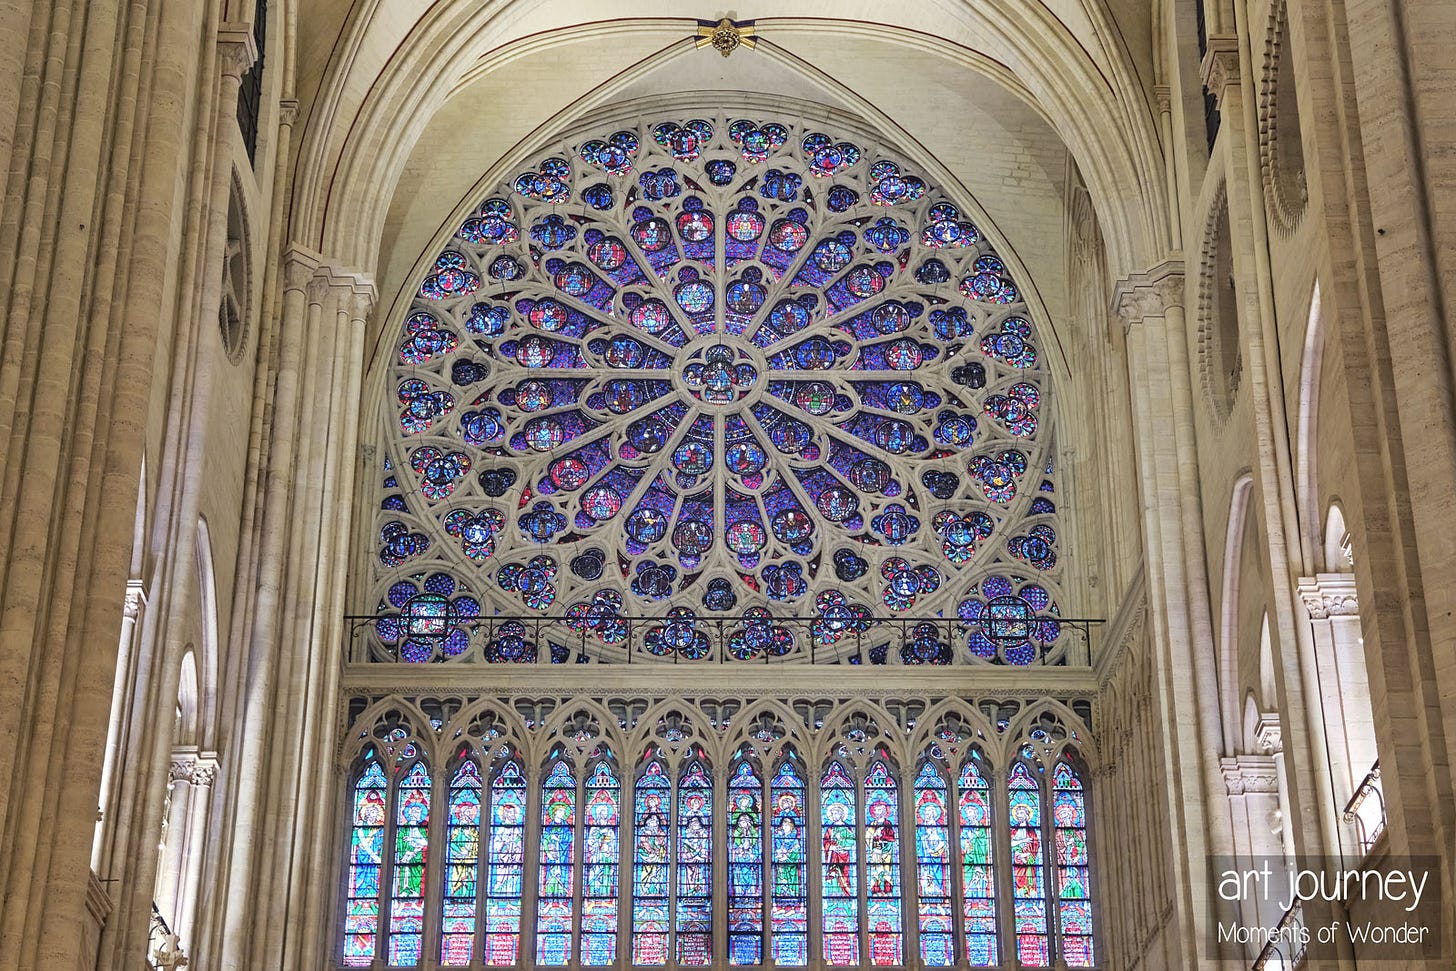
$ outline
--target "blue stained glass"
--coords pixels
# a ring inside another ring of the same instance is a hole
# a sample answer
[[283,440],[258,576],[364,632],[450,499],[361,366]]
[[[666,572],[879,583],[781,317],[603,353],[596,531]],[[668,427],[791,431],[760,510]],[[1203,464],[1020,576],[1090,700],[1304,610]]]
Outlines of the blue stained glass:
[[852,966],[860,963],[859,951],[858,840],[856,826],[856,803],[855,784],[838,761],[831,763],[822,777],[820,789],[820,807],[822,838],[822,866],[821,891],[823,902],[823,959],[831,966]]
[[553,764],[542,787],[542,800],[536,935],[536,963],[545,966],[564,966],[571,960],[575,877],[575,845],[577,798],[575,778],[568,762],[562,759]]
[[605,966],[615,962],[617,934],[620,801],[619,783],[608,759],[611,755],[604,748],[596,754],[600,760],[586,780],[583,838],[583,889],[580,963],[585,966]]
[[[884,576],[885,555],[833,562],[846,599],[876,613],[993,611],[972,577],[992,547],[1033,572],[1053,605],[1064,551],[1023,515],[1054,516],[1050,474],[1027,480],[1027,468],[1044,469],[1052,440],[1039,345],[1017,279],[973,220],[920,172],[881,146],[774,118],[659,118],[582,135],[495,188],[426,269],[391,349],[390,412],[396,480],[376,521],[381,588],[398,578],[385,573],[406,563],[492,559],[523,569],[539,553],[567,565],[590,546],[601,553],[598,571],[559,570],[552,597],[511,582],[484,584],[485,608],[501,613],[616,598],[621,618],[657,611],[667,601],[699,611],[769,607],[794,601],[817,568],[843,549],[891,547],[903,564]],[[1044,617],[1015,645],[978,627],[965,644],[972,659],[1017,664],[1060,657],[1042,650],[1060,627]],[[403,660],[440,660],[465,652],[468,631],[444,643],[396,638],[385,645]],[[485,495],[515,510],[507,525],[455,517],[477,481]],[[896,650],[915,663],[942,663],[941,638],[902,638]],[[572,618],[606,643],[625,643],[625,625]],[[752,629],[730,656],[776,656]],[[727,594],[715,583],[730,573],[743,578]],[[639,574],[632,565],[649,559],[663,567]]]
[[864,820],[867,898],[866,913],[870,960],[874,966],[903,965],[903,932],[901,910],[901,877],[897,785],[890,767],[881,759],[871,764],[865,783],[865,811]]
[[1095,964],[1092,934],[1093,928],[1089,876],[1084,788],[1079,774],[1068,761],[1062,760],[1057,763],[1052,776],[1053,807],[1052,812],[1055,840],[1059,932],[1063,961],[1070,967],[1090,967]]
[[366,967],[373,962],[380,926],[380,875],[384,860],[384,831],[387,818],[386,799],[387,784],[382,765],[371,750],[364,768],[355,784],[352,799],[351,837],[349,850],[343,948],[344,962],[349,967]]
[[444,898],[441,934],[441,965],[446,966],[465,966],[471,963],[474,948],[481,817],[481,779],[476,762],[468,759],[460,764],[451,780],[447,808]]
[[702,754],[696,750],[683,769],[678,788],[675,913],[676,961],[681,966],[707,966],[712,960],[712,786]]
[[388,962],[393,967],[412,967],[419,965],[424,928],[425,867],[430,812],[431,782],[428,768],[423,761],[417,761],[400,781],[396,790],[395,835],[390,902]]
[[945,779],[933,764],[924,762],[914,782],[915,806],[915,835],[919,935],[921,959],[926,966],[947,967],[954,965],[954,926],[951,903],[952,891],[949,819],[947,809],[948,789]]
[[763,928],[763,786],[753,766],[749,761],[738,761],[729,782],[727,827],[728,831],[728,925],[730,965],[757,965],[762,962]]
[[990,786],[974,758],[968,758],[957,781],[959,835],[963,884],[962,917],[970,967],[991,967],[997,964],[999,955],[996,898],[996,878],[993,860],[990,795]]
[[666,965],[668,957],[668,943],[670,934],[669,899],[671,784],[660,761],[650,749],[646,764],[637,780],[634,797],[632,924],[632,964],[642,966]]
[[1008,814],[1011,836],[1012,885],[1017,958],[1024,966],[1047,967],[1050,963],[1044,856],[1041,830],[1042,824],[1040,783],[1024,761],[1015,762],[1008,777]]
[[805,787],[803,779],[791,761],[783,761],[771,782],[772,812],[772,840],[771,931],[773,963],[780,966],[805,966],[808,962],[807,930],[808,926],[806,873],[807,869],[807,825]]

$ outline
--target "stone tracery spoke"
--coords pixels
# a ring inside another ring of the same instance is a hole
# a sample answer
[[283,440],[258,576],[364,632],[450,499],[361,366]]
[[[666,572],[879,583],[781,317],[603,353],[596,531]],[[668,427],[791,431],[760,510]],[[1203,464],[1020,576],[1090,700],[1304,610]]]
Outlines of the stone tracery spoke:
[[[653,139],[654,121],[619,143],[591,140],[510,181],[479,207],[436,262],[411,310],[411,337],[396,373],[406,411],[391,478],[431,477],[381,517],[394,546],[385,562],[394,577],[460,566],[459,549],[480,575],[461,582],[501,614],[524,604],[552,615],[576,604],[593,617],[660,613],[670,602],[705,620],[724,602],[802,615],[828,609],[974,618],[981,578],[1007,576],[994,590],[1054,586],[1051,526],[1029,539],[1010,515],[1028,508],[1027,493],[1052,490],[1039,370],[1019,292],[980,232],[929,184],[876,149],[843,142],[822,159],[824,138],[806,129],[764,142],[729,118],[699,126],[693,152]],[[465,539],[427,537],[456,510],[482,524]],[[572,567],[586,550],[593,559],[585,571]]]

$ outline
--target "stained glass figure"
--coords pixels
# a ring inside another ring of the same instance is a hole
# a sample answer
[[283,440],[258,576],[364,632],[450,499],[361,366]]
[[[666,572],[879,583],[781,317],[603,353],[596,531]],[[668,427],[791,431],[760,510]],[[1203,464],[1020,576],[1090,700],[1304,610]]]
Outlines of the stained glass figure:
[[487,877],[485,911],[485,964],[497,967],[515,965],[519,960],[525,849],[524,826],[526,819],[526,784],[517,761],[509,759],[501,767],[491,785],[490,826],[487,847]]
[[[1054,548],[1055,523],[1022,523],[1027,515],[1054,516],[1055,508],[1037,487],[1053,442],[1044,363],[1020,283],[985,232],[911,165],[878,145],[774,119],[710,118],[657,118],[584,136],[496,185],[426,270],[392,348],[386,408],[394,482],[375,525],[380,613],[399,614],[374,632],[378,656],[407,661],[449,661],[466,652],[471,624],[481,615],[563,610],[606,651],[642,650],[650,625],[630,629],[624,618],[662,615],[662,607],[726,610],[722,580],[738,575],[733,610],[776,607],[813,598],[812,564],[834,561],[841,601],[883,614],[907,611],[977,620],[1013,609],[978,587],[987,562],[1023,563],[1051,605],[1062,558]],[[786,632],[773,651],[737,650],[732,658],[803,658],[811,644],[847,659],[854,639],[825,627]],[[1030,664],[1055,637],[1051,627],[1015,642],[976,641],[961,656],[976,661]],[[569,568],[589,548],[598,563],[637,562],[627,574]],[[454,580],[453,591],[433,594],[419,580],[438,575]],[[535,653],[495,650],[492,660],[528,663]]]
[[388,957],[390,965],[396,967],[415,967],[420,962],[424,925],[424,883],[431,795],[430,771],[423,761],[416,761],[397,785],[396,796],[395,832],[392,882],[391,886]]
[[822,841],[823,956],[826,963],[835,966],[850,966],[859,964],[859,930],[857,804],[855,784],[839,761],[829,763],[821,781],[820,798]]
[[873,966],[903,965],[902,903],[897,782],[889,765],[880,758],[871,764],[866,777],[864,827],[867,897],[866,913],[870,958]]
[[470,965],[473,957],[476,926],[481,827],[482,783],[477,763],[468,757],[457,768],[450,782],[446,823],[445,869],[441,939],[441,965],[454,967]]
[[1054,769],[1052,781],[1052,812],[1056,849],[1058,913],[1061,956],[1067,967],[1091,967],[1095,964],[1092,933],[1092,909],[1089,879],[1084,788],[1079,773],[1067,760],[1060,760]]
[[762,781],[751,763],[741,751],[729,779],[727,816],[728,864],[728,931],[730,963],[737,966],[762,964],[764,891],[763,882],[764,837],[762,804],[763,796]]
[[620,787],[610,759],[610,752],[604,746],[596,752],[597,763],[587,779],[583,843],[583,884],[581,964],[585,966],[603,966],[615,963],[617,932],[620,806]]
[[778,966],[798,967],[806,965],[808,960],[808,918],[806,877],[808,848],[805,785],[802,777],[792,761],[785,759],[771,781],[772,827],[771,946],[773,963]]
[[919,942],[922,963],[928,967],[948,967],[954,964],[954,927],[951,902],[953,894],[949,821],[947,809],[948,786],[943,776],[933,762],[924,761],[914,781],[916,863]]
[[989,783],[974,757],[968,757],[957,782],[959,835],[962,876],[962,915],[969,967],[991,967],[997,965],[999,952],[996,907],[996,876],[993,862],[991,801]]
[[1035,773],[1025,761],[1016,761],[1008,776],[1008,818],[1010,830],[1014,919],[1018,962],[1027,967],[1048,967],[1050,963],[1044,853],[1042,842],[1042,815],[1039,773]]
[[710,963],[712,954],[712,784],[703,754],[696,749],[684,766],[678,787],[677,882],[674,902],[676,914],[676,959],[680,966],[702,966]]
[[536,963],[543,966],[564,966],[571,960],[575,879],[575,845],[577,806],[577,786],[571,766],[563,757],[553,762],[542,786],[542,799],[536,934]]
[[632,926],[632,964],[642,966],[666,965],[670,930],[669,901],[671,784],[656,750],[649,750],[648,759],[637,780],[634,795]]
[[365,967],[373,962],[379,930],[381,869],[384,861],[384,840],[387,817],[387,782],[382,765],[371,749],[353,790],[343,949],[344,964],[351,967]]

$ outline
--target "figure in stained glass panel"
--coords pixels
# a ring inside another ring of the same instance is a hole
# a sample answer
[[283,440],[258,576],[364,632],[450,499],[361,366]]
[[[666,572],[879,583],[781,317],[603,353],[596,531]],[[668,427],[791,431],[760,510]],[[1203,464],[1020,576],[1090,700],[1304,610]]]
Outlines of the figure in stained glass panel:
[[856,803],[855,784],[838,761],[830,763],[821,781],[821,789],[823,932],[824,959],[828,964],[838,966],[859,964],[859,902],[856,887],[857,864]]
[[1017,958],[1026,967],[1045,967],[1050,965],[1046,892],[1041,834],[1041,800],[1039,780],[1025,762],[1018,761],[1013,766],[1008,779],[1008,814],[1011,834],[1012,882]]
[[1086,836],[1085,796],[1080,776],[1068,761],[1058,761],[1053,774],[1053,822],[1056,842],[1058,911],[1062,958],[1068,967],[1091,967],[1094,963],[1092,920]]
[[865,830],[868,897],[866,911],[871,963],[878,966],[903,964],[903,941],[897,787],[889,766],[885,761],[877,760],[870,767],[865,786]]
[[372,963],[379,929],[379,906],[380,872],[383,864],[384,830],[387,817],[386,799],[387,783],[382,766],[371,751],[354,788],[344,935],[344,964],[353,967],[364,967]]
[[669,923],[670,784],[661,761],[649,749],[649,759],[636,784],[634,814],[632,921],[632,964],[642,966],[666,965]]
[[588,966],[602,966],[614,963],[616,955],[620,804],[619,782],[608,761],[610,754],[603,746],[594,754],[599,760],[586,782],[586,804],[583,846],[584,859],[581,964]]
[[485,960],[489,966],[513,966],[518,960],[525,850],[524,835],[526,788],[518,763],[512,758],[503,764],[492,784],[489,838],[487,843],[486,928]]
[[419,964],[424,925],[424,876],[428,840],[431,782],[428,768],[423,761],[416,761],[398,785],[392,890],[390,904],[389,943],[389,964],[395,967],[412,967]]
[[441,965],[454,967],[470,965],[475,935],[477,888],[481,825],[481,778],[475,762],[470,758],[460,764],[451,780],[447,813],[445,876],[441,942]]
[[676,947],[678,964],[688,966],[706,965],[711,962],[712,890],[712,794],[711,783],[701,751],[697,751],[683,769],[678,792],[678,823],[676,909]]
[[925,761],[915,780],[915,833],[920,951],[923,964],[932,967],[947,967],[954,964],[954,939],[951,902],[951,874],[948,817],[946,809],[947,783],[933,762]]
[[562,966],[570,961],[573,924],[573,901],[575,866],[574,845],[576,818],[576,783],[569,764],[563,759],[554,763],[543,786],[540,846],[540,878],[537,909],[537,963],[544,966]]
[[974,758],[968,757],[958,780],[960,842],[963,883],[963,916],[968,962],[971,967],[990,967],[997,965],[999,952],[996,920],[995,879],[991,838],[991,813],[988,782]]
[[793,763],[786,760],[780,766],[772,781],[771,790],[773,805],[771,824],[772,854],[771,919],[772,959],[777,966],[804,966],[807,962],[807,890],[805,882],[807,839],[805,828],[805,785]]
[[761,963],[763,920],[763,845],[762,784],[752,764],[745,760],[737,763],[729,782],[728,827],[729,907],[728,918],[730,963],[734,965],[756,965]]

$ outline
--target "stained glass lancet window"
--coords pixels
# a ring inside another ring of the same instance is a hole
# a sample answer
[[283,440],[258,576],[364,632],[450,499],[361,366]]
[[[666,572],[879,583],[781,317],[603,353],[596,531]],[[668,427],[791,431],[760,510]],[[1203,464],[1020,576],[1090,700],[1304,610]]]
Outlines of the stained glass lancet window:
[[974,755],[967,757],[957,784],[958,794],[959,836],[961,856],[964,931],[969,967],[992,967],[998,963],[998,935],[996,909],[996,879],[993,853],[991,804],[989,783]]
[[526,786],[519,764],[514,758],[509,758],[501,766],[491,784],[490,829],[487,845],[487,876],[485,910],[486,945],[484,953],[486,964],[492,966],[509,966],[518,963],[525,856]]
[[705,759],[701,751],[695,750],[684,765],[678,788],[677,880],[674,897],[676,913],[676,955],[679,966],[700,966],[709,964],[712,956],[712,844],[713,840],[712,785]]
[[772,779],[771,791],[772,803],[772,879],[770,913],[773,963],[778,966],[797,967],[807,965],[808,898],[806,878],[808,853],[805,784],[792,759],[785,758]]
[[371,750],[354,787],[352,802],[352,826],[350,836],[344,935],[344,964],[353,967],[365,967],[373,962],[379,929],[379,903],[381,870],[384,860],[387,780],[381,763]]
[[536,932],[536,962],[544,966],[564,966],[571,960],[575,880],[575,837],[577,810],[577,787],[572,768],[565,757],[557,756],[552,762],[543,786],[542,797]]
[[477,891],[481,826],[482,784],[479,770],[474,759],[467,758],[460,762],[450,783],[447,810],[447,823],[441,946],[441,965],[456,967],[469,965],[473,958],[477,913]]
[[661,759],[654,750],[649,750],[648,757],[635,786],[633,862],[632,925],[632,964],[644,966],[666,965],[670,920],[669,900],[671,785]]
[[871,963],[878,966],[894,966],[903,964],[903,942],[898,789],[891,766],[880,757],[871,764],[865,783],[865,827],[868,941]]
[[586,802],[583,841],[583,884],[581,964],[587,966],[603,966],[615,963],[617,927],[620,806],[620,787],[611,762],[610,752],[601,747],[596,754],[597,762],[586,782]]
[[1044,855],[1042,840],[1042,805],[1039,774],[1023,760],[1012,763],[1007,782],[1008,795],[1014,917],[1017,959],[1023,966],[1040,968],[1050,966]]
[[[1059,659],[1059,527],[1052,486],[1045,356],[1020,285],[983,231],[922,173],[870,139],[832,134],[783,119],[724,117],[650,119],[586,137],[512,174],[472,210],[426,272],[394,344],[387,407],[389,469],[377,520],[375,657],[396,660],[565,661],[579,639],[592,659],[619,659],[627,649],[654,660],[707,657],[706,620],[727,610],[831,617],[810,630],[758,622],[717,647],[728,659],[807,658],[812,635],[820,657],[852,657],[857,616],[960,618],[957,642],[917,635],[901,654],[908,663],[986,662],[1016,664]],[[496,615],[552,618],[543,645],[519,618],[481,626],[476,618]],[[673,625],[626,625],[620,617],[662,615],[672,603]]]
[[419,964],[424,927],[425,887],[424,881],[431,799],[431,779],[428,767],[422,759],[415,762],[399,782],[397,786],[393,871],[390,902],[388,962],[392,967],[413,967]]
[[1080,775],[1067,760],[1056,763],[1052,778],[1053,800],[1052,814],[1056,846],[1058,913],[1062,959],[1068,967],[1090,967],[1094,964],[1084,791]]
[[859,964],[859,928],[857,805],[855,783],[838,760],[830,763],[821,780],[820,795],[822,842],[822,872],[823,946],[825,963],[836,966]]
[[954,930],[951,901],[953,892],[949,820],[947,808],[948,787],[943,775],[933,762],[925,760],[914,782],[915,810],[915,840],[918,910],[918,930],[922,963],[929,967],[949,967],[955,964]]
[[751,967],[762,963],[764,894],[763,874],[764,864],[763,795],[762,782],[753,764],[744,753],[740,753],[730,777],[728,793],[728,923],[730,964]]

